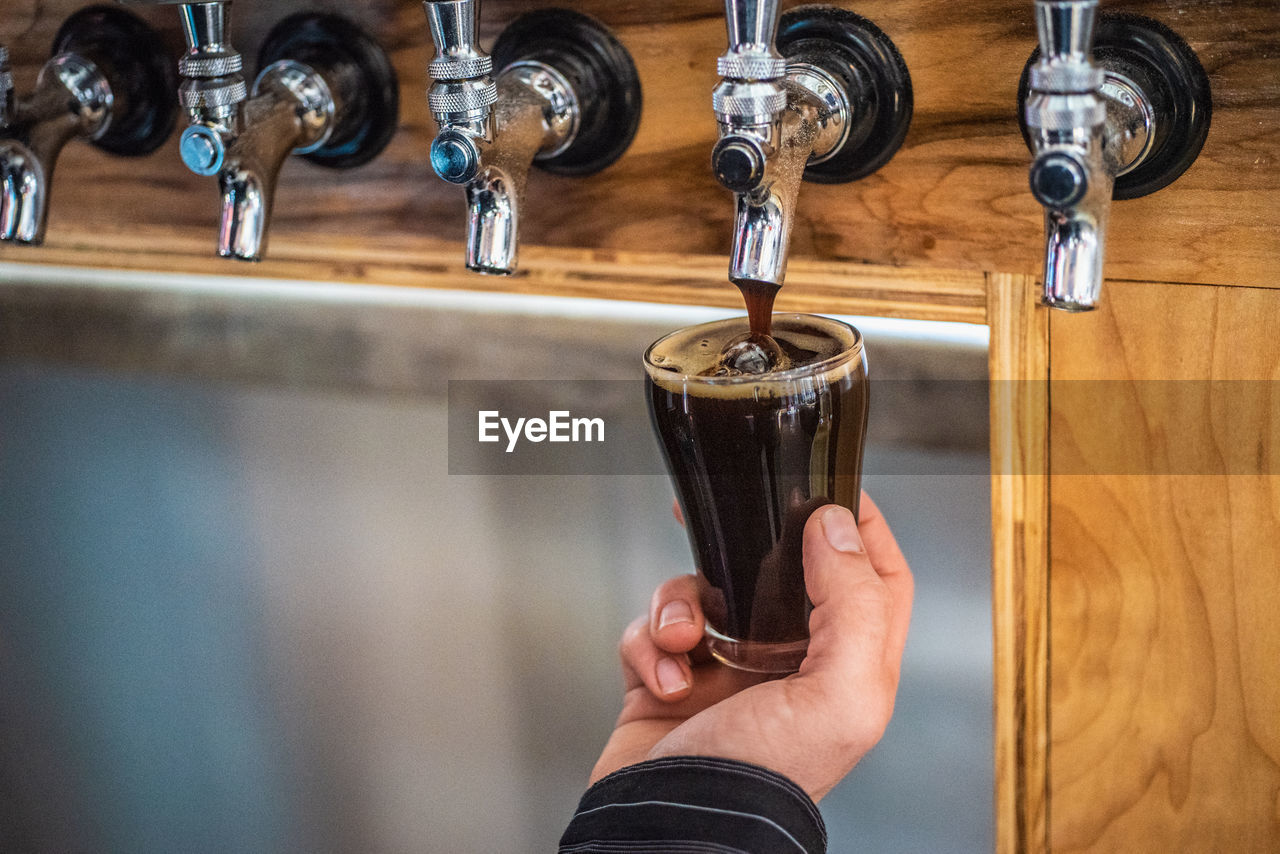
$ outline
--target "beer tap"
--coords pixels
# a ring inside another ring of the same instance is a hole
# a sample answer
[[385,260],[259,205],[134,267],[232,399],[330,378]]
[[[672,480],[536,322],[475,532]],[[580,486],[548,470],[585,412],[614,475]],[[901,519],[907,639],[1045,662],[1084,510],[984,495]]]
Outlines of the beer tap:
[[903,141],[912,116],[912,91],[908,70],[892,41],[871,22],[851,12],[827,6],[804,6],[779,17],[779,0],[725,0],[729,50],[717,60],[721,80],[712,93],[713,109],[719,124],[719,137],[712,153],[712,168],[719,183],[736,195],[736,212],[729,277],[734,283],[779,288],[783,283],[797,197],[802,179],[825,183],[847,182],[869,175],[889,161]]
[[429,150],[432,169],[446,182],[464,185],[467,203],[466,267],[490,275],[516,272],[519,225],[530,166],[565,175],[587,175],[605,168],[623,154],[638,129],[641,96],[637,72],[628,52],[606,27],[586,15],[562,9],[539,10],[520,17],[503,31],[490,57],[479,45],[477,35],[479,0],[425,0],[425,10],[436,54],[428,69],[434,82],[428,93],[429,107],[440,129]]
[[1032,194],[1044,208],[1045,244],[1042,303],[1073,313],[1096,308],[1102,287],[1106,237],[1112,199],[1133,198],[1157,191],[1176,179],[1196,158],[1207,134],[1211,109],[1208,79],[1193,51],[1173,31],[1153,20],[1125,15],[1098,20],[1097,0],[1034,0],[1039,46],[1025,68],[1018,98],[1024,136],[1034,157],[1029,174]]
[[260,71],[250,90],[243,75],[243,57],[229,42],[230,1],[193,3],[176,0],[120,0],[144,5],[178,5],[188,50],[179,63],[179,98],[190,120],[180,139],[180,155],[185,165],[197,175],[218,177],[220,193],[218,256],[256,262],[264,256],[279,171],[291,153],[325,166],[347,169],[368,162],[388,144],[398,122],[398,86],[391,63],[378,43],[354,24],[338,15],[297,13],[276,24],[265,40],[259,54]]
[[109,7],[87,7],[68,18],[55,36],[51,58],[40,70],[34,92],[16,99],[6,50],[0,46],[0,241],[39,245],[45,238],[53,173],[63,147],[73,139],[85,139],[101,149],[117,155],[136,156],[152,152],[166,140],[174,127],[175,110],[172,104],[172,73],[160,38],[150,27],[129,13]]

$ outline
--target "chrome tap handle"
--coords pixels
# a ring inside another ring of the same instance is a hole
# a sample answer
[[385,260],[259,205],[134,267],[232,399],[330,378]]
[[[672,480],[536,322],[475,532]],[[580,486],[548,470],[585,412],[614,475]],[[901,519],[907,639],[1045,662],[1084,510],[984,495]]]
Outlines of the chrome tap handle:
[[203,3],[183,3],[179,11],[181,23],[189,51],[179,60],[179,71],[185,78],[211,78],[240,74],[243,64],[241,54],[231,45],[229,35],[229,23],[231,0],[221,2]]
[[728,51],[717,60],[718,73],[723,77],[745,80],[777,80],[785,75],[786,60],[776,50],[776,39],[780,15],[779,0],[726,0],[726,24],[729,44]]
[[117,0],[126,5],[177,5],[188,50],[179,60],[178,69],[182,79],[178,91],[179,102],[187,113],[190,125],[182,134],[179,149],[184,164],[194,173],[205,176],[215,175],[221,170],[229,147],[241,130],[242,106],[249,96],[249,88],[243,73],[243,58],[228,38],[231,0],[212,2],[191,2],[187,0]]
[[180,4],[179,14],[188,49],[179,62],[179,73],[183,79],[179,88],[179,101],[188,114],[190,125],[183,133],[180,142],[180,155],[185,165],[194,173],[207,176],[218,174],[223,167],[228,149],[241,131],[242,106],[249,96],[247,82],[242,73],[243,57],[231,44],[229,37],[230,0],[220,2]]
[[189,114],[192,123],[221,129],[228,134],[235,134],[238,108],[249,97],[248,86],[242,74],[243,62],[241,54],[230,42],[229,27],[231,0],[217,0],[213,2],[191,2],[187,0],[117,0],[124,5],[179,5],[180,19],[188,49],[179,61],[178,70],[183,79],[179,92],[179,100]]
[[437,54],[427,69],[434,82],[428,94],[429,107],[443,129],[446,125],[485,121],[489,117],[492,105],[497,101],[497,88],[492,78],[493,61],[479,46],[478,33],[479,0],[425,0],[424,5],[430,30]]
[[1038,136],[1042,146],[1073,145],[1080,149],[1088,148],[1093,131],[1103,125],[1106,119],[1106,105],[1098,93],[1105,79],[1105,72],[1092,61],[1092,50],[1098,0],[1035,0],[1035,10],[1041,55],[1029,72],[1030,95],[1025,106],[1025,119],[1028,127]]
[[1036,22],[1042,61],[1047,64],[1063,64],[1092,65],[1091,55],[1097,16],[1097,0],[1036,0],[1035,5]]
[[242,74],[243,64],[242,56],[230,43],[229,34],[230,0],[222,2],[182,4],[179,12],[188,50],[179,61],[179,72],[183,79],[179,94],[182,104],[188,111],[193,124],[221,126],[230,124],[238,106],[248,98],[248,86]]
[[776,41],[780,16],[780,3],[776,0],[726,0],[725,9],[728,49],[717,61],[717,69],[722,79],[712,92],[712,107],[720,126],[720,138],[712,153],[712,169],[721,185],[737,194],[750,193],[766,184],[769,163],[776,153],[779,142],[781,120],[789,99],[783,82],[786,74],[786,60],[777,52]]
[[437,55],[427,68],[434,82],[428,92],[428,104],[440,130],[432,144],[430,156],[433,169],[439,177],[451,183],[464,184],[475,178],[481,168],[481,148],[476,139],[491,136],[492,107],[498,101],[497,86],[492,76],[493,60],[480,47],[478,37],[479,0],[425,0],[424,7]]
[[782,84],[786,71],[786,60],[776,51],[776,41],[780,12],[779,0],[725,0],[728,49],[717,61],[717,69],[722,79],[712,93],[713,110],[722,126],[722,135],[738,130],[771,125],[779,121],[787,103],[786,90]]
[[425,7],[429,27],[437,52],[428,69],[433,79],[458,80],[489,75],[492,70],[492,59],[479,47],[478,34],[479,0],[426,0]]

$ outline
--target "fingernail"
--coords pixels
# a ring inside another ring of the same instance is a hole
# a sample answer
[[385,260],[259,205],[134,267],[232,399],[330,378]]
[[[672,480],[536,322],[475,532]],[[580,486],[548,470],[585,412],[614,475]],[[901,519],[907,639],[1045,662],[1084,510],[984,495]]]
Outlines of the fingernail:
[[693,623],[693,614],[690,605],[683,600],[675,600],[665,605],[660,614],[658,630],[677,623]]
[[669,695],[685,689],[689,684],[681,667],[673,658],[665,657],[659,660],[656,667],[657,681],[663,693]]
[[840,552],[857,554],[865,550],[852,513],[848,509],[838,506],[833,506],[825,510],[820,520],[827,540],[831,547]]

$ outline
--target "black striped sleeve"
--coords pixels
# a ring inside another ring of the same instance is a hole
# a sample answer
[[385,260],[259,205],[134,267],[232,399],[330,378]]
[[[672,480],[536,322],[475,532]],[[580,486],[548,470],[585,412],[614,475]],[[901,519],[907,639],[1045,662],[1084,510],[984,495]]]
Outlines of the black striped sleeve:
[[760,854],[824,854],[827,842],[825,827],[815,804],[797,785],[773,771],[743,762],[706,757],[673,757],[648,761],[621,769],[597,782],[584,795],[560,842],[559,854]]

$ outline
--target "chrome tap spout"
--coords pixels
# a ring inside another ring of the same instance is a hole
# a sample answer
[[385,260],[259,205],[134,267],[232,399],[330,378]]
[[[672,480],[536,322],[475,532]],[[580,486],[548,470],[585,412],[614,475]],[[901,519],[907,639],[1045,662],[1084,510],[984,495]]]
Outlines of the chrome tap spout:
[[[1117,167],[1104,154],[1101,138],[1105,129],[1099,128],[1094,135],[1098,138],[1081,147],[1075,144],[1043,144],[1033,166],[1031,181],[1039,198],[1054,198],[1054,203],[1045,205],[1045,249],[1043,291],[1043,304],[1066,311],[1086,311],[1097,307],[1102,288],[1106,234]],[[1078,194],[1072,199],[1067,193]]]
[[[263,71],[255,84],[253,97],[245,103],[243,131],[232,139],[218,175],[221,199],[218,251],[220,257],[246,261],[260,261],[265,251],[278,174],[286,158],[293,153],[306,153],[322,146],[331,132],[336,111],[333,92],[322,75],[308,66],[292,60],[280,60]],[[183,134],[184,153],[206,141],[212,150],[211,132],[195,124]]]
[[1069,311],[1086,311],[1096,307],[1102,288],[1106,229],[1115,178],[1120,168],[1114,143],[1108,146],[1107,106],[1100,92],[1106,75],[1091,59],[1098,0],[1036,0],[1035,7],[1041,50],[1040,60],[1032,67],[1025,116],[1034,157],[1030,172],[1031,192],[1045,209],[1045,255],[1042,302],[1049,306]]
[[482,138],[479,147],[479,171],[466,185],[467,210],[466,261],[467,269],[484,274],[509,275],[517,269],[519,222],[529,171],[536,157],[559,148],[571,131],[572,117],[577,115],[572,87],[550,67],[535,63],[521,63],[506,70],[498,79],[498,100],[493,112],[493,130],[491,138]]
[[[840,126],[830,120],[832,114],[811,92],[797,83],[788,82],[789,105],[779,122],[777,142],[767,146],[760,170],[760,180],[755,188],[736,191],[736,216],[730,259],[729,279],[735,284],[764,283],[780,287],[784,281],[795,209],[805,169],[815,155],[831,149],[840,132]],[[717,176],[726,184],[726,165],[734,146],[752,144],[738,134],[723,135],[717,147]]]
[[41,244],[45,236],[50,186],[60,152],[69,141],[78,137],[96,139],[106,132],[111,121],[114,98],[109,81],[92,61],[73,52],[54,56],[41,70],[35,91],[15,104],[4,127],[0,131],[0,201],[0,240],[28,244]]
[[0,140],[0,241],[36,244],[42,242],[47,211],[47,180],[39,158],[17,140]]

